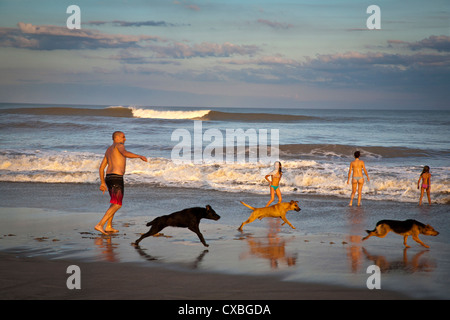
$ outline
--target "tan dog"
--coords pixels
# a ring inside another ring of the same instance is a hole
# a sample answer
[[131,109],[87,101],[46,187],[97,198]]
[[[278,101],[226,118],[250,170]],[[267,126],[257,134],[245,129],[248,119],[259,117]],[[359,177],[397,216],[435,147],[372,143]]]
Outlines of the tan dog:
[[286,219],[286,215],[287,211],[293,210],[297,211],[297,212],[301,210],[298,205],[298,201],[291,200],[290,202],[284,202],[280,203],[267,207],[259,208],[255,208],[240,201],[243,205],[249,208],[253,211],[250,216],[246,221],[242,223],[238,230],[241,231],[244,225],[252,222],[256,219],[260,219],[267,217],[277,217],[281,218],[284,222],[282,225],[286,223],[294,229],[296,228]]
[[382,238],[384,237],[391,231],[404,236],[404,244],[406,248],[410,248],[407,244],[407,240],[408,236],[412,236],[413,240],[425,247],[428,248],[430,247],[426,245],[417,237],[421,234],[433,236],[437,236],[439,233],[434,228],[429,225],[425,225],[421,222],[414,220],[410,219],[405,221],[391,220],[382,220],[378,222],[374,230],[365,230],[369,234],[361,240],[366,240],[372,236],[376,236]]

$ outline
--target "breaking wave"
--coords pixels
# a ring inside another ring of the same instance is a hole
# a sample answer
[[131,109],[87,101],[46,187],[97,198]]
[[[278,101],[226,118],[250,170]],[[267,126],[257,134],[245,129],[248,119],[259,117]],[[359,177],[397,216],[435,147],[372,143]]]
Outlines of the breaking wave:
[[[268,193],[268,185],[264,178],[272,169],[271,165],[259,163],[206,163],[200,164],[178,163],[166,158],[152,157],[148,163],[130,159],[127,164],[126,184],[130,185],[137,184],[147,184],[161,187],[192,188],[216,190],[226,192],[245,192],[263,194]],[[98,170],[103,155],[85,152],[16,152],[1,151],[0,156],[0,181],[7,182],[70,183],[85,183],[92,184],[99,183]],[[342,197],[347,199],[351,191],[351,185],[347,185],[348,163],[323,162],[303,159],[304,160],[283,160],[283,168],[284,172],[281,187],[283,194],[300,196],[304,194]],[[369,171],[371,182],[366,184],[364,190],[364,198],[375,200],[387,200],[405,202],[417,202],[418,198],[417,182],[422,167],[412,166],[389,167],[372,164]],[[433,179],[433,201],[445,204],[450,203],[449,171],[447,167],[434,167],[432,171]]]
[[356,146],[333,144],[288,144],[280,146],[280,155],[288,159],[301,157],[322,158],[332,158],[343,159],[352,158],[355,151],[360,151],[362,158],[369,159],[418,157],[417,158],[436,156],[444,156],[448,155],[449,150],[433,151],[415,148],[397,147],[369,146]]
[[117,117],[155,119],[180,120],[190,119],[191,120],[214,121],[234,121],[263,122],[267,121],[274,122],[280,122],[299,121],[313,119],[315,117],[292,115],[261,113],[253,113],[225,112],[209,110],[161,110],[135,107],[113,106],[103,108],[86,108],[64,107],[45,107],[4,109],[0,110],[0,113],[13,114],[47,115],[58,116],[92,116]]

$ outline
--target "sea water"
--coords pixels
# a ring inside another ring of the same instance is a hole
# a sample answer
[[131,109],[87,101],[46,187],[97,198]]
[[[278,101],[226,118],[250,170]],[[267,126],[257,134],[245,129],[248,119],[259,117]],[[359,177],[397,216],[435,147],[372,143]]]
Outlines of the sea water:
[[[273,164],[262,161],[251,161],[247,158],[230,163],[225,161],[175,162],[171,153],[180,141],[172,139],[172,135],[178,128],[194,134],[195,121],[201,121],[202,132],[213,129],[226,135],[227,130],[278,131],[279,158],[283,167],[282,190],[284,194],[301,194],[348,197],[349,187],[346,183],[354,151],[360,150],[371,180],[365,184],[365,199],[405,202],[418,202],[417,182],[424,165],[431,166],[432,202],[447,205],[450,201],[449,167],[450,159],[450,111],[360,110],[221,108],[195,108],[135,106],[96,106],[13,104],[0,104],[0,182],[78,183],[99,184],[98,168],[106,149],[112,143],[111,134],[118,129],[126,134],[126,148],[131,152],[147,156],[150,161],[127,161],[127,184],[146,184],[163,187],[194,188],[233,192],[267,193],[267,185],[263,177],[273,170]],[[203,141],[203,149],[211,142]],[[222,143],[227,147],[225,137]],[[246,148],[251,142],[245,141]]]

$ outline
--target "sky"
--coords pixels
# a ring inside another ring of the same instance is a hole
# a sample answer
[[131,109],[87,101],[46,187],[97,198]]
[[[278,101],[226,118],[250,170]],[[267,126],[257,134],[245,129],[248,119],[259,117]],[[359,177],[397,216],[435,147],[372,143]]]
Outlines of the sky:
[[[370,0],[315,1],[289,0],[122,0],[53,0],[0,0],[0,102],[101,105],[220,107],[299,108],[450,109],[450,0]],[[80,7],[80,29],[69,29],[67,22],[75,23],[73,12],[66,12],[70,4]],[[379,21],[380,29],[368,29],[368,24]],[[379,13],[367,10],[370,5],[378,5]]]

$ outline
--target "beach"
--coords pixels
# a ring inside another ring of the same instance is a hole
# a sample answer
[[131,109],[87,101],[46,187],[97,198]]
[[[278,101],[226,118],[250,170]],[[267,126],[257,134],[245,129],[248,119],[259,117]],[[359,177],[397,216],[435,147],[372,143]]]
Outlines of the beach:
[[[263,316],[267,307],[273,317],[329,314],[333,311],[318,307],[322,300],[337,300],[334,316],[364,312],[363,316],[406,311],[396,300],[450,300],[450,56],[449,1],[381,1],[371,4],[358,1],[87,1],[67,2],[0,0],[0,299],[17,314],[26,300],[143,300],[148,308],[68,309],[99,317],[139,310],[171,319],[183,315],[198,317]],[[394,300],[395,308],[360,309],[352,300]],[[34,316],[45,312],[29,308]],[[197,222],[201,213],[210,217]],[[349,300],[349,309],[341,300]]]
[[[386,110],[330,110],[294,109],[52,105],[1,103],[0,134],[4,137],[0,148],[0,207],[1,299],[254,299],[294,300],[301,299],[449,299],[450,242],[449,185],[448,111],[433,112]],[[114,218],[114,227],[120,232],[104,236],[93,229],[109,206],[110,196],[100,192],[99,167],[114,130],[122,130],[127,135],[126,150],[147,157],[148,163],[135,158],[127,160],[124,203]],[[137,248],[131,244],[149,229],[145,224],[156,217],[188,208],[210,205],[221,218],[217,221],[202,219],[200,229],[209,247],[203,246],[195,233],[183,228],[165,228],[158,237],[145,238]],[[277,219],[264,218],[245,225],[242,232],[236,230],[252,213],[240,200],[254,207],[264,207],[270,197],[269,185],[263,177],[272,171],[275,159],[281,161],[283,170],[280,188],[284,201],[298,200],[301,212],[289,211],[286,216],[295,229]],[[402,220],[413,219],[432,226],[439,232],[438,236],[419,236],[429,249],[408,238],[409,249],[404,248],[403,237],[392,232],[384,238],[373,237],[363,242],[362,238],[383,219]],[[360,151],[371,181],[365,181],[362,193],[362,206],[348,207],[352,187],[347,183],[348,167],[356,150]],[[431,166],[431,204],[418,205],[417,181],[424,165]],[[70,275],[66,271],[71,264],[80,267],[81,289],[68,289],[66,282]]]
[[[108,196],[102,194],[94,184],[42,184],[2,183],[0,187],[4,200],[0,213],[3,221],[0,228],[1,274],[2,299],[118,299],[217,300],[228,299],[241,300],[352,299],[449,299],[448,267],[450,260],[444,215],[447,214],[445,206],[423,206],[365,201],[362,207],[348,208],[346,200],[328,197],[298,196],[302,212],[288,212],[287,217],[296,230],[269,218],[246,225],[243,232],[236,231],[239,224],[249,216],[249,210],[240,204],[239,199],[251,204],[264,203],[267,197],[252,194],[209,191],[198,193],[196,189],[154,188],[135,186],[127,188],[126,201],[114,220],[114,226],[120,232],[109,236],[102,235],[93,229],[108,205]],[[130,244],[149,228],[144,225],[154,217],[188,207],[210,204],[221,217],[219,221],[203,220],[199,227],[210,247],[204,247],[195,234],[185,229],[165,228],[161,236],[144,239],[138,248]],[[385,210],[391,210],[391,217],[402,218],[407,216],[428,222],[442,233],[437,237],[420,237],[431,249],[426,249],[409,239],[410,249],[404,250],[401,236],[391,234],[384,239],[372,238],[362,244],[361,237],[365,235],[365,229],[371,229]],[[69,265],[78,265],[81,271],[81,290],[69,290],[65,284],[69,275],[66,270]],[[381,289],[368,290],[366,283],[368,278],[367,267],[375,264],[381,268]]]

